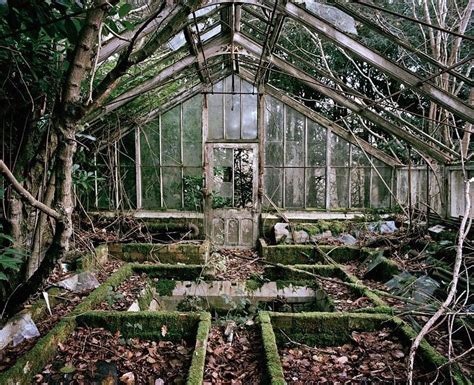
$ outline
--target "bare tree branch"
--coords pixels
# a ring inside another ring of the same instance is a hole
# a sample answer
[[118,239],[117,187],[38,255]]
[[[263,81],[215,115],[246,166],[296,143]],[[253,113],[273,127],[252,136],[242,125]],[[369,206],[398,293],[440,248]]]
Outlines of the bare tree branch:
[[34,198],[18,181],[3,161],[4,160],[0,160],[0,173],[9,181],[16,192],[26,201],[32,206],[38,209],[46,214],[51,217],[57,220],[61,219],[61,215],[58,212]]

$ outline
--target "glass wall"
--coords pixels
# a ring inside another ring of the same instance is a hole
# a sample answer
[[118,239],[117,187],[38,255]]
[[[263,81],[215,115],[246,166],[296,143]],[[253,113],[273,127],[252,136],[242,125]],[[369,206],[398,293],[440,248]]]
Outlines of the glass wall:
[[252,85],[236,76],[229,76],[222,81],[214,85],[208,97],[208,124],[209,128],[208,139],[212,141],[251,141],[257,139],[257,93]]
[[142,188],[141,201],[142,208],[146,210],[167,209],[181,209],[197,211],[202,211],[202,123],[202,95],[197,95],[163,114],[158,119],[151,122],[140,130],[140,164]]
[[264,189],[265,193],[264,206],[268,208],[272,206],[271,201],[278,207],[290,209],[330,209],[378,207],[390,207],[391,199],[389,189],[392,185],[392,168],[374,158],[366,156],[362,150],[322,127],[292,108],[271,97],[267,96],[265,100],[265,156]]

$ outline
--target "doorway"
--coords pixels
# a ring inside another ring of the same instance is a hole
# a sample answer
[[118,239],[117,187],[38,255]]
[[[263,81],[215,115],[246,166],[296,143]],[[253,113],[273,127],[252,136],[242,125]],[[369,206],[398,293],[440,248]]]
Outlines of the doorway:
[[217,247],[250,248],[255,246],[258,235],[258,206],[257,197],[258,175],[258,146],[255,142],[251,144],[229,143],[224,144],[216,143],[208,143],[206,147],[207,162],[206,173],[206,184],[208,192],[206,202],[207,235]]

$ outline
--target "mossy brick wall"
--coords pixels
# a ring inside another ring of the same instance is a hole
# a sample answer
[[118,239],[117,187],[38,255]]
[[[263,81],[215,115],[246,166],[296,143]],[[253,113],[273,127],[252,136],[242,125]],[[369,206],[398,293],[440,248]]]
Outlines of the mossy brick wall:
[[204,240],[205,234],[204,219],[196,218],[191,219],[189,218],[167,218],[165,219],[144,219],[143,221],[148,231],[153,234],[157,234],[169,232],[185,232],[189,231],[189,225],[191,224],[197,227],[200,233],[196,236],[193,236],[193,239],[198,240]]
[[187,265],[165,264],[153,265],[131,264],[133,271],[138,274],[144,273],[151,278],[160,277],[168,279],[185,280],[194,280],[199,277],[206,278],[213,278],[206,270],[205,272],[203,265]]
[[337,263],[342,263],[355,260],[363,261],[379,251],[364,248],[360,248],[356,246],[339,246],[319,245],[316,247],[313,245],[273,245],[269,246],[264,240],[260,239],[257,246],[260,256],[270,262],[285,264],[304,264],[325,263],[325,259],[319,250],[325,253]]
[[[95,328],[104,328],[112,332],[120,331],[125,338],[132,338],[137,337],[146,339],[178,341],[182,339],[194,342],[199,322],[200,314],[189,312],[185,313],[175,312],[153,312],[149,311],[131,312],[124,312],[114,311],[110,312],[98,311],[91,311],[77,317],[77,324],[80,325]],[[166,333],[162,333],[162,327],[166,329]]]
[[196,264],[201,264],[208,258],[209,250],[209,243],[205,241],[201,243],[161,244],[151,244],[145,243],[137,244],[133,243],[127,244],[109,244],[109,253],[116,258],[121,259],[127,262],[143,262],[148,261],[171,264],[176,263]]

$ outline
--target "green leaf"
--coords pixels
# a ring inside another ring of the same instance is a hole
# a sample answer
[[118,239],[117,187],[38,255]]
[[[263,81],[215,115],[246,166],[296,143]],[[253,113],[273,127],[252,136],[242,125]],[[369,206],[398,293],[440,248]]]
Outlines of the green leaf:
[[127,3],[125,4],[123,4],[119,9],[118,13],[120,17],[124,17],[125,16],[129,13],[132,8],[132,5]]
[[8,281],[8,277],[2,272],[0,270],[0,281]]
[[126,20],[122,20],[124,21],[121,21],[122,25],[128,30],[133,30],[135,28],[134,24]]
[[60,372],[64,374],[68,374],[73,373],[77,370],[76,369],[73,365],[67,365],[60,369]]

